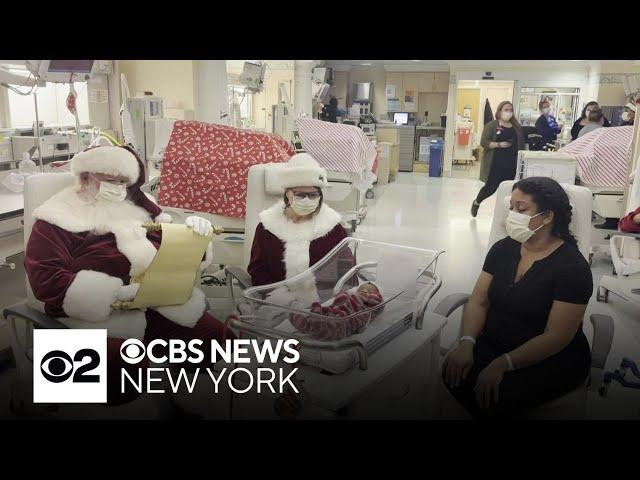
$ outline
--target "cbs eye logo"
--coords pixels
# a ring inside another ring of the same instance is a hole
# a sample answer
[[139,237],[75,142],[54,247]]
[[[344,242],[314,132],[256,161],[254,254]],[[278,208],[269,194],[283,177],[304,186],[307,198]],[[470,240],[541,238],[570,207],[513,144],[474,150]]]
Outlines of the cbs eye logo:
[[34,403],[107,403],[107,331],[103,329],[35,329],[33,340],[33,385]]
[[121,358],[127,363],[132,364],[136,364],[143,360],[145,356],[146,351],[146,347],[140,340],[134,339],[129,339],[122,343],[120,350]]
[[[90,349],[81,349],[74,355],[73,360],[66,352],[59,350],[55,350],[46,354],[41,361],[40,368],[43,377],[49,381],[55,383],[65,382],[73,375],[72,381],[79,383],[94,383],[99,382],[100,378],[98,375],[88,373],[96,370],[100,363],[100,357],[97,351]],[[88,359],[88,362],[83,363],[84,359]],[[80,365],[76,368],[74,368],[76,364]]]

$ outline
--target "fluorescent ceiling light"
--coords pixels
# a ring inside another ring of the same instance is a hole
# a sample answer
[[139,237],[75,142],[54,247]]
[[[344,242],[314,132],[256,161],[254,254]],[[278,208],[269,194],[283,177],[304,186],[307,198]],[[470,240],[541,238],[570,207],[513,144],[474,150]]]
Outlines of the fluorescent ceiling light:
[[369,63],[361,63],[361,66],[370,66],[373,64]]

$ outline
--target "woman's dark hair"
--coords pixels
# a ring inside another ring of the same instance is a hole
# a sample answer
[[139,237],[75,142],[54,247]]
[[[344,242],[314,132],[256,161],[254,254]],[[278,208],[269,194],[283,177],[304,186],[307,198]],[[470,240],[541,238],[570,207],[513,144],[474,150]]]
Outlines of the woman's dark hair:
[[592,106],[596,106],[596,108],[599,108],[599,106],[598,102],[594,101],[589,101],[584,107],[582,111],[580,119],[586,119],[586,111],[588,107]]
[[570,231],[569,227],[572,217],[572,210],[567,193],[559,183],[550,177],[528,177],[515,183],[512,190],[517,189],[531,196],[533,201],[537,206],[539,212],[552,211],[554,215],[552,230],[552,235],[562,239],[566,242],[577,247],[577,241]]
[[[320,198],[317,209],[313,212],[315,214],[319,212],[322,206],[323,202],[323,194],[322,189],[318,188],[320,187],[315,187],[316,189],[319,193],[320,194]],[[287,196],[287,192],[294,190],[291,188],[287,188],[289,189],[286,189],[283,195],[284,203],[285,205],[285,209],[289,207],[291,205]]]

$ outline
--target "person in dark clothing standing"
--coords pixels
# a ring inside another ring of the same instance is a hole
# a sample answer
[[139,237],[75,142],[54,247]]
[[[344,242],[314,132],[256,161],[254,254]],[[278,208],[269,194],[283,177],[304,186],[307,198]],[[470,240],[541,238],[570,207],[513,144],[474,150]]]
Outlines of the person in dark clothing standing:
[[444,359],[442,375],[448,389],[463,407],[475,418],[520,417],[527,411],[568,393],[582,385],[590,372],[591,352],[581,324],[593,289],[593,282],[591,270],[569,229],[573,210],[566,192],[556,181],[548,177],[529,177],[514,184],[510,201],[511,209],[506,220],[507,237],[495,243],[488,252],[484,265],[462,317],[461,337]]
[[539,104],[541,115],[536,122],[535,126],[537,131],[543,138],[543,145],[555,142],[559,133],[561,132],[561,128],[558,124],[555,118],[551,114],[550,103],[546,100],[542,100]]
[[[596,110],[600,108],[598,103],[594,101],[589,101],[585,106],[579,119],[577,119],[573,126],[571,130],[571,137],[574,141],[578,136],[583,127],[587,125],[588,121],[588,116],[591,111]],[[610,122],[605,116],[604,118],[602,126],[607,127],[611,126]]]
[[495,193],[501,181],[514,180],[517,168],[517,156],[519,150],[524,150],[524,138],[520,124],[513,116],[513,106],[511,102],[505,101],[499,104],[495,115],[496,119],[484,126],[481,140],[481,144],[484,149],[480,175],[480,180],[486,183],[479,192],[471,207],[471,216],[476,217],[481,202]]
[[324,106],[321,117],[322,120],[334,123],[337,123],[338,101],[336,97],[332,96],[331,97],[328,105]]

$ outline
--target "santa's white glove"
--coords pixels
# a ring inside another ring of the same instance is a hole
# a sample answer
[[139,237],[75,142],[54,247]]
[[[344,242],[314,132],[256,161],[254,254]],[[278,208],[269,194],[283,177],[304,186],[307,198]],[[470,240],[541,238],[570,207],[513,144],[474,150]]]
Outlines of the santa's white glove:
[[134,299],[139,289],[140,285],[139,283],[132,283],[134,284],[125,285],[121,287],[117,293],[117,300],[125,302],[126,301],[130,301]]
[[199,235],[205,236],[209,234],[212,228],[212,223],[204,218],[196,216],[190,216],[185,219],[185,223],[188,227],[193,229],[193,231]]

